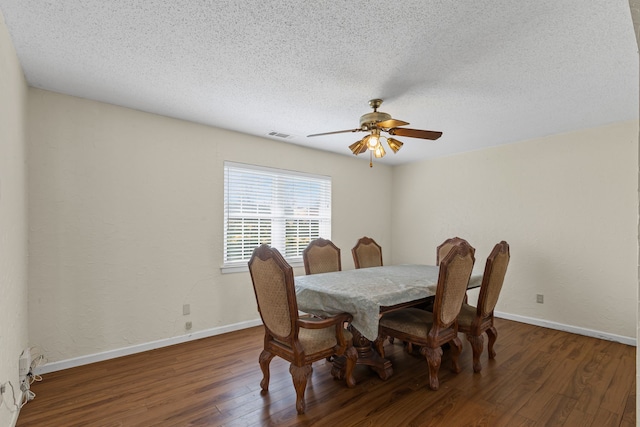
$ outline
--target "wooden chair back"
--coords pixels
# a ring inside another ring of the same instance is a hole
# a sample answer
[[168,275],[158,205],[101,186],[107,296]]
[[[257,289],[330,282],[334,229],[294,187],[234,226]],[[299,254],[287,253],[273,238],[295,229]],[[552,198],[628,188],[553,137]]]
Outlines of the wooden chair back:
[[510,249],[507,241],[502,241],[495,245],[486,262],[482,284],[480,289],[477,307],[477,315],[482,318],[492,316],[500,294],[510,259]]
[[263,244],[255,250],[249,262],[249,269],[258,306],[258,310],[268,334],[280,341],[286,343],[291,346],[297,333],[296,323],[298,312],[293,273],[293,269],[282,256],[278,250],[267,245]]
[[322,238],[317,238],[319,239],[312,240],[303,252],[303,258],[305,273],[308,275],[328,272],[341,271],[341,254],[339,248],[329,240]]
[[433,313],[416,307],[404,308],[386,313],[380,318],[378,336],[374,344],[378,353],[384,357],[384,341],[386,337],[394,337],[420,347],[420,353],[426,358],[429,369],[429,387],[433,390],[438,390],[439,386],[438,372],[443,352],[441,347],[446,343],[450,343],[452,371],[457,373],[461,370],[458,360],[463,345],[458,337],[458,325],[456,321],[462,307],[471,274],[475,260],[473,251],[467,242],[460,242],[451,248],[449,252],[441,261],[433,308]]
[[[440,261],[446,256],[453,247],[459,243],[463,242],[469,244],[466,240],[459,237],[454,237],[446,240],[443,243],[437,247],[436,265],[440,265]],[[475,249],[469,245],[469,246],[475,256]]]
[[366,236],[359,239],[356,244],[352,249],[352,253],[355,267],[356,269],[363,268],[374,267],[383,265],[382,252],[382,248],[372,239]]
[[260,384],[264,393],[268,390],[270,378],[270,362],[276,355],[292,363],[289,370],[296,392],[296,409],[300,415],[305,412],[305,401],[304,396],[307,382],[312,372],[311,366],[314,361],[336,356],[345,356],[347,362],[340,367],[334,366],[331,372],[335,379],[345,379],[349,387],[355,386],[353,371],[358,355],[352,344],[353,335],[343,327],[353,318],[349,313],[342,313],[322,319],[299,317],[295,289],[293,269],[276,249],[264,244],[255,249],[248,264],[259,312],[265,328],[264,348],[259,357],[259,363],[264,376]]
[[498,332],[494,325],[494,312],[503,284],[510,258],[510,248],[506,241],[502,241],[495,245],[486,262],[483,278],[476,307],[464,303],[458,318],[458,331],[464,333],[471,345],[473,353],[473,366],[474,372],[480,372],[482,368],[480,359],[484,346],[483,334],[486,333],[488,337],[488,353],[490,359],[494,359],[496,355],[494,348]]
[[432,330],[435,336],[440,335],[440,332],[453,326],[462,306],[473,267],[475,261],[474,252],[468,242],[464,241],[453,246],[441,262],[433,309],[433,326]]

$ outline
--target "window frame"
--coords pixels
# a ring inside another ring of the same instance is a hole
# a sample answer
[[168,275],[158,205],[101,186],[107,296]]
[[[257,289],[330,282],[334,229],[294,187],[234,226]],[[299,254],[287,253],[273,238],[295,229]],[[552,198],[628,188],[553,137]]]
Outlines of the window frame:
[[[317,221],[317,224],[311,224],[305,234],[304,226],[302,240],[312,240],[318,237],[331,239],[332,193],[332,178],[328,176],[230,161],[224,161],[223,172],[223,246],[221,272],[226,273],[248,271],[248,262],[254,247],[247,248],[246,242],[253,237],[259,242],[263,231],[258,227],[254,236],[247,232],[246,221],[251,224],[264,223],[260,220],[269,218],[268,235],[271,245],[279,250],[287,262],[293,267],[303,267],[302,252],[307,243],[300,245],[300,225],[290,228],[291,221]],[[242,223],[241,242],[234,248],[229,248],[230,225],[235,217],[235,224]],[[240,191],[232,194],[235,186],[237,191],[252,185],[261,176],[270,183],[263,188],[252,187],[251,191]],[[229,260],[229,250],[235,250],[241,258],[237,260]],[[293,239],[294,244],[288,246],[290,254],[292,248],[297,254],[293,256],[287,254],[287,238]],[[317,193],[310,192],[308,186],[320,186]],[[295,234],[287,234],[287,229],[295,231]],[[291,202],[296,199],[300,204]],[[305,197],[309,203],[305,204]]]

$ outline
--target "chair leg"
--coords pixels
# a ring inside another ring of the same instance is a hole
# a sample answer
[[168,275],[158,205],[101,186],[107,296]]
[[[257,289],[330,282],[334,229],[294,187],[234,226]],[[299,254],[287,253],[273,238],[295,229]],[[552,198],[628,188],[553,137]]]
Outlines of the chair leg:
[[461,370],[459,363],[459,357],[461,353],[462,349],[462,343],[457,336],[452,340],[450,341],[451,345],[451,350],[452,366],[451,371],[458,374]]
[[304,414],[305,410],[305,404],[304,395],[308,378],[311,374],[312,370],[310,365],[298,366],[291,364],[290,367],[290,373],[292,377],[294,387],[296,391],[296,407],[298,414]]
[[259,362],[261,369],[263,373],[263,378],[260,384],[263,391],[267,391],[269,386],[270,376],[269,366],[271,361],[275,356],[275,355],[263,349],[259,357]]
[[488,338],[488,351],[489,357],[490,359],[494,359],[496,355],[495,351],[494,351],[493,347],[496,341],[498,333],[497,332],[496,327],[492,326],[486,331]]
[[440,367],[442,354],[443,354],[441,347],[434,348],[426,347],[421,347],[420,352],[426,359],[429,366],[429,385],[430,389],[434,390],[438,390],[439,386],[438,373]]
[[482,335],[477,336],[471,334],[467,334],[467,339],[471,345],[473,353],[473,369],[476,373],[480,372],[482,368],[480,360],[484,345],[484,340]]

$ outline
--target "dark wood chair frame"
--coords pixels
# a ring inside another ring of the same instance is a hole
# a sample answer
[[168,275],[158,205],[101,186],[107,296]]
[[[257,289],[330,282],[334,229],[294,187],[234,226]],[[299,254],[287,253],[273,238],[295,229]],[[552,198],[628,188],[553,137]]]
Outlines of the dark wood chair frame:
[[339,248],[331,241],[327,239],[321,238],[313,239],[304,250],[302,255],[306,275],[318,273],[314,270],[312,264],[310,260],[310,252],[312,252],[315,247],[323,248],[328,246],[334,249],[337,255],[337,270],[331,270],[334,271],[341,271],[341,252]]
[[[443,352],[441,347],[449,342],[451,348],[452,372],[460,373],[459,356],[462,349],[462,342],[458,337],[457,314],[449,316],[451,320],[447,323],[442,321],[441,312],[443,308],[444,293],[448,290],[450,280],[449,267],[457,257],[471,257],[471,263],[468,270],[467,279],[462,286],[466,290],[475,260],[473,251],[469,244],[463,241],[454,246],[441,262],[433,309],[433,323],[425,338],[386,327],[381,323],[379,329],[379,333],[374,345],[378,353],[384,358],[384,340],[390,336],[419,347],[421,355],[426,358],[429,368],[429,387],[433,390],[438,390],[439,386],[438,372],[440,367]],[[426,313],[426,311],[415,308],[408,308],[402,310],[416,310]],[[459,307],[462,306],[463,297],[461,294]]]
[[[446,240],[440,245],[437,247],[436,256],[436,265],[440,265],[440,261],[444,258],[450,249],[457,244],[463,242],[467,244],[470,243],[466,240],[456,236],[457,237],[450,238]],[[475,257],[475,248],[469,245],[474,255]]]
[[379,266],[383,266],[382,248],[371,238],[364,236],[358,240],[356,244],[352,249],[352,255],[354,260],[354,264],[356,269],[363,268],[358,252],[362,246],[367,246],[372,245],[376,247],[379,253]]
[[[265,328],[264,348],[259,357],[259,363],[264,376],[260,384],[263,394],[268,391],[270,377],[269,366],[272,359],[278,356],[290,362],[290,372],[296,392],[296,409],[299,414],[303,414],[305,410],[305,402],[304,397],[307,381],[312,371],[311,363],[333,356],[346,356],[346,363],[342,369],[332,368],[331,374],[337,379],[344,379],[349,387],[355,387],[353,372],[357,358],[357,353],[352,344],[352,335],[344,329],[345,322],[350,322],[352,318],[350,314],[344,313],[328,318],[299,318],[295,290],[293,269],[276,249],[264,244],[255,249],[248,264],[258,305],[258,309]],[[287,303],[290,316],[290,331],[288,335],[281,335],[272,330],[262,311],[252,267],[256,259],[267,261],[272,258],[284,275]],[[310,354],[306,354],[298,336],[300,328],[315,329],[322,329],[334,326],[337,342],[335,346],[320,350]]]
[[[510,258],[510,248],[507,242],[503,241],[496,244],[486,261],[482,284],[480,288],[476,312],[470,324],[466,324],[466,322],[458,322],[459,332],[466,334],[466,338],[471,343],[473,354],[473,369],[476,373],[481,371],[482,367],[480,360],[484,345],[483,334],[486,333],[488,337],[488,351],[489,359],[494,359],[496,355],[494,349],[494,345],[497,339],[497,331],[494,325],[494,310],[504,279]],[[497,257],[506,257],[506,262],[503,269],[495,268]],[[470,309],[474,308],[469,306]]]

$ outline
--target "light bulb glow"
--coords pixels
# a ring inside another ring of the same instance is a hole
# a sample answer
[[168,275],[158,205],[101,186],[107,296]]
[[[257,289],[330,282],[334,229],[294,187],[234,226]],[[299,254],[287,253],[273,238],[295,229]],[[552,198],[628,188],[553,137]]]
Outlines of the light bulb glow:
[[379,145],[380,141],[380,134],[378,129],[373,129],[370,135],[367,143],[370,150],[375,150],[375,148]]
[[379,141],[379,136],[372,134],[368,140],[368,143],[369,149],[374,150],[377,145],[378,145]]
[[383,144],[378,143],[378,145],[374,148],[373,153],[376,158],[383,158],[386,153],[382,145]]

